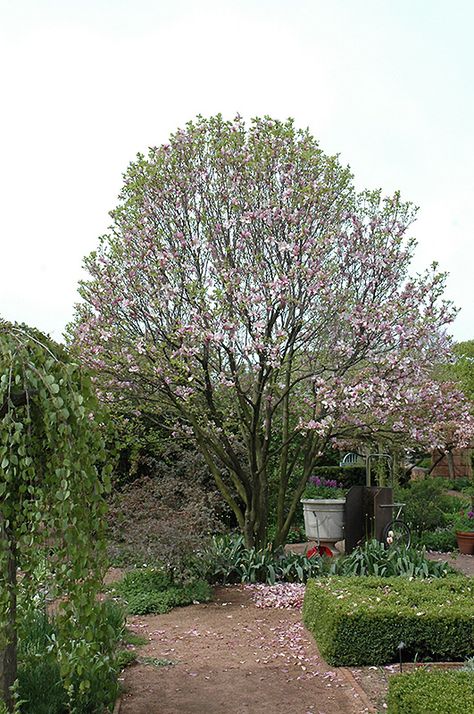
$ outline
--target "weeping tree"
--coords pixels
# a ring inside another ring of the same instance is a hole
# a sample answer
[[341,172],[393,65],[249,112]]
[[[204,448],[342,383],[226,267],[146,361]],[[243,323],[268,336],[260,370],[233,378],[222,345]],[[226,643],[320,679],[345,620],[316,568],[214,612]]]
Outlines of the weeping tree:
[[277,490],[277,544],[284,542],[309,475],[328,444],[356,439],[433,444],[463,442],[471,428],[462,396],[451,386],[434,380],[431,365],[447,358],[450,346],[445,330],[456,312],[443,298],[444,278],[435,268],[412,278],[408,273],[415,242],[407,235],[416,211],[397,194],[384,199],[379,191],[355,192],[350,172],[333,156],[325,155],[309,132],[295,129],[292,121],[254,120],[248,127],[240,117],[228,122],[218,117],[198,119],[172,135],[168,143],[139,156],[128,170],[110,231],[84,263],[90,275],[79,290],[82,297],[70,333],[83,359],[95,372],[104,399],[173,415],[202,453],[226,502],[232,509],[249,545],[267,542],[269,487]]
[[[98,463],[104,462],[103,441],[96,416],[97,406],[89,380],[78,365],[73,363],[61,347],[34,330],[1,321],[0,326],[0,621],[1,628],[0,690],[10,712],[14,706],[12,688],[17,677],[17,640],[20,623],[17,614],[17,603],[20,584],[26,601],[32,601],[39,586],[47,588],[50,597],[59,599],[57,618],[60,634],[54,646],[71,706],[88,690],[90,668],[95,667],[106,679],[112,675],[110,663],[97,644],[105,627],[95,606],[96,595],[102,580],[105,563],[103,516],[107,476],[98,471]],[[41,584],[36,580],[39,570],[42,574]]]

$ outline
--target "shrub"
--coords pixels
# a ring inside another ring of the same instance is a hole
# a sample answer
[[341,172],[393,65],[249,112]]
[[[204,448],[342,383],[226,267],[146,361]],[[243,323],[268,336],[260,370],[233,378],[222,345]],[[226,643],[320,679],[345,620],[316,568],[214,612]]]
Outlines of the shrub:
[[313,468],[313,475],[317,477],[332,480],[336,480],[343,484],[343,488],[348,489],[353,485],[365,485],[366,470],[365,466],[321,466]]
[[115,493],[111,499],[108,516],[109,530],[109,554],[112,562],[123,565],[140,565],[159,562],[166,563],[175,573],[186,572],[186,563],[191,554],[203,547],[210,534],[221,529],[217,508],[218,500],[214,491],[206,488],[187,474],[185,478],[181,472],[177,473],[166,464],[152,463],[156,464],[154,475],[143,478],[125,486],[122,491]]
[[433,531],[438,528],[442,528],[448,524],[447,514],[459,510],[459,501],[456,497],[447,495],[444,491],[446,487],[444,480],[439,478],[426,478],[419,481],[410,482],[409,486],[398,490],[396,499],[406,503],[405,512],[405,519],[413,531],[420,534],[426,531]]
[[446,481],[446,488],[459,492],[472,489],[473,483],[472,478],[468,477],[459,477],[452,480]]
[[321,654],[331,665],[343,666],[381,665],[398,659],[398,645],[403,642],[405,659],[458,660],[471,655],[474,650],[474,585],[472,580],[459,575],[452,575],[443,579],[425,580],[409,580],[405,578],[337,577],[309,581],[306,589],[303,611],[304,624],[314,636]]
[[[43,607],[25,607],[20,603],[21,624],[19,634],[18,659],[18,691],[22,714],[65,714],[70,711],[67,693],[63,685],[59,658],[56,646],[58,634],[55,619],[49,617]],[[123,610],[114,602],[105,602],[97,605],[101,612],[106,634],[102,643],[102,633],[98,631],[96,643],[87,643],[91,650],[90,660],[84,659],[81,680],[89,679],[89,687],[83,693],[74,711],[78,714],[89,714],[113,706],[117,695],[117,679],[119,668],[117,646],[125,631]],[[104,659],[107,659],[108,666],[104,668]]]
[[197,580],[186,583],[174,582],[169,575],[163,571],[148,569],[138,569],[127,574],[113,589],[125,602],[129,613],[136,615],[168,613],[172,608],[191,604],[196,601],[202,602],[207,601],[211,598],[211,591],[208,583],[203,580]]
[[387,548],[377,540],[372,540],[357,548],[349,555],[338,558],[331,566],[331,574],[346,576],[370,576],[389,577],[400,576],[412,578],[444,577],[449,573],[455,572],[447,563],[434,561],[427,559],[423,550],[419,551],[413,548],[403,548],[399,549]]
[[457,541],[454,530],[446,528],[433,531],[427,531],[415,536],[414,543],[418,548],[425,548],[429,550],[441,552],[451,552],[457,549]]
[[474,674],[465,672],[443,672],[420,670],[410,673],[396,675],[390,678],[388,692],[388,714],[474,714]]

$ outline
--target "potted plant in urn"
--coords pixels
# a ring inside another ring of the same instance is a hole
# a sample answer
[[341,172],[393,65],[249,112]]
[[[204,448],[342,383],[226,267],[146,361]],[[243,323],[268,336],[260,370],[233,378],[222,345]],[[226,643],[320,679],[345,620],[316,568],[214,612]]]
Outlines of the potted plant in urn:
[[458,546],[460,553],[474,555],[474,507],[471,503],[469,507],[465,508],[456,515],[454,519],[454,525]]
[[333,479],[316,476],[311,476],[301,499],[303,508],[306,537],[310,540],[315,540],[325,543],[335,543],[343,539],[345,499],[346,492],[342,484]]

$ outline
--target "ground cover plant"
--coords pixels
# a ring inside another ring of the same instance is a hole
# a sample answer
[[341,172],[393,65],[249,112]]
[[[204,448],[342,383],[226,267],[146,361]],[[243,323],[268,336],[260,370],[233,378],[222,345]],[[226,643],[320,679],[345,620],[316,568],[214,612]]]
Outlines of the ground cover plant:
[[421,670],[413,672],[391,676],[389,682],[387,708],[387,714],[474,714],[474,676],[472,672],[454,671],[430,671]]
[[162,614],[168,612],[175,607],[188,605],[194,602],[205,602],[211,599],[211,589],[206,581],[197,579],[187,582],[174,581],[169,572],[161,569],[143,568],[128,572],[121,581],[113,585],[111,589],[114,596],[120,597],[124,602],[128,612],[135,615],[156,614]]
[[403,655],[406,660],[425,659],[443,661],[465,659],[474,652],[474,585],[472,579],[457,575],[443,578],[412,580],[406,578],[336,577],[309,581],[306,587],[303,614],[305,625],[314,637],[322,656],[331,664],[338,666],[354,666],[386,664],[398,660],[400,643],[404,643]]
[[81,358],[94,370],[104,398],[110,402],[123,400],[135,410],[166,412],[200,450],[222,496],[233,513],[248,547],[264,547],[268,541],[270,483],[277,490],[274,546],[284,544],[309,477],[329,443],[373,437],[407,445],[459,446],[470,440],[472,423],[465,397],[449,383],[436,378],[433,367],[450,359],[446,327],[457,313],[443,300],[444,276],[434,269],[410,278],[414,241],[408,236],[416,211],[397,194],[384,199],[379,191],[356,192],[350,171],[321,150],[309,131],[296,130],[291,120],[254,119],[248,127],[240,116],[226,122],[220,115],[207,119],[200,117],[172,135],[168,143],[137,157],[126,173],[119,205],[112,215],[113,227],[85,262],[90,278],[82,283],[80,303],[70,333]]

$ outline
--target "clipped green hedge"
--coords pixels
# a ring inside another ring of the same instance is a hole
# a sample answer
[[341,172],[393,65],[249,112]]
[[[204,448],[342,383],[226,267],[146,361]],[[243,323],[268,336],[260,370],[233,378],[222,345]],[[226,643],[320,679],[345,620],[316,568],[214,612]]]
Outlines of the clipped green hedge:
[[365,475],[366,471],[365,466],[320,466],[313,469],[312,475],[331,480],[331,478],[343,483],[345,488],[349,488],[353,485],[365,485]]
[[420,670],[410,673],[396,675],[390,678],[388,691],[387,714],[474,714],[474,674],[460,671],[450,672],[431,672],[424,670]]
[[474,579],[454,575],[442,579],[410,580],[400,577],[390,578],[332,577],[309,581],[306,590],[303,609],[304,623],[315,639],[321,654],[330,665],[343,666],[382,665],[398,660],[400,642],[404,643],[403,657],[405,661],[419,659],[448,661],[465,659],[474,653]]

